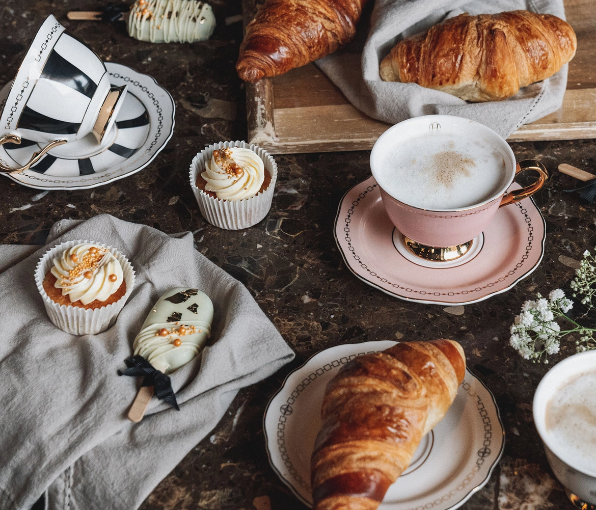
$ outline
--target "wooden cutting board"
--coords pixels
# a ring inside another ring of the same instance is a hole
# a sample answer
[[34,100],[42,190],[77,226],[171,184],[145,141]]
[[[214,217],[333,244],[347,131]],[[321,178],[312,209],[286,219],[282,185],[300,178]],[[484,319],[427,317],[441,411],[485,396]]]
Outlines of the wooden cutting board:
[[[312,63],[272,79],[264,79],[255,84],[247,84],[248,139],[273,153],[279,154],[363,150],[370,150],[376,140],[390,125],[373,119],[353,107],[334,84]],[[562,107],[557,111],[531,124],[523,126],[509,137],[510,141],[557,140],[596,138],[596,0],[564,0],[567,19],[577,33],[578,45],[577,53],[570,64],[567,88]],[[252,19],[255,11],[255,0],[244,0],[245,21]]]

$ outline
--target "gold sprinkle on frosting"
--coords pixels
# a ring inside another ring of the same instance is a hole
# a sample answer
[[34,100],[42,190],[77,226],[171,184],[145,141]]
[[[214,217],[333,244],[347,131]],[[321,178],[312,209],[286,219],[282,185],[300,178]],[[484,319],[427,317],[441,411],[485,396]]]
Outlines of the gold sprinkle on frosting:
[[82,275],[86,278],[90,279],[93,275],[93,272],[97,269],[108,250],[105,248],[99,248],[91,247],[88,251],[82,258],[81,262],[68,272],[68,277],[62,282],[66,285],[79,279]]
[[239,165],[235,161],[232,156],[232,151],[228,148],[222,148],[224,149],[215,150],[213,153],[213,157],[217,165],[222,169],[230,176],[236,177],[240,177],[244,172],[243,168]]

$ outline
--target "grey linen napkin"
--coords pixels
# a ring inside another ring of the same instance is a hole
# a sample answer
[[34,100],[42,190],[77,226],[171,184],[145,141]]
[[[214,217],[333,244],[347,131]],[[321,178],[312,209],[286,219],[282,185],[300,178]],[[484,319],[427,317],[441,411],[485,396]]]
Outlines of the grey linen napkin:
[[[219,421],[240,388],[255,383],[272,374],[293,358],[294,354],[244,286],[197,252],[190,232],[174,238],[150,227],[122,221],[107,215],[101,215],[84,222],[65,220],[54,224],[45,248],[26,247],[0,246],[0,313],[3,320],[0,346],[0,510],[27,510],[46,490],[47,510],[91,510],[97,508],[116,510],[135,510],[156,485]],[[113,327],[101,334],[78,337],[62,332],[49,321],[34,282],[34,267],[47,248],[64,241],[78,239],[102,242],[119,250],[129,258],[137,274],[135,288]],[[213,300],[215,311],[211,340],[200,356],[170,375],[181,411],[177,411],[153,398],[143,421],[133,425],[126,417],[141,380],[117,375],[117,370],[125,368],[123,360],[131,355],[132,342],[151,307],[163,292],[174,286],[197,287]]]
[[345,48],[316,62],[320,69],[338,86],[353,105],[371,117],[393,124],[421,115],[442,114],[453,115],[471,119],[485,124],[506,138],[523,124],[532,122],[556,110],[561,106],[567,82],[567,65],[550,78],[521,89],[517,95],[507,100],[483,103],[469,103],[447,93],[422,87],[417,85],[381,81],[379,74],[379,64],[399,40],[428,29],[434,24],[466,12],[472,15],[493,13],[522,9],[540,13],[549,13],[565,19],[562,0],[496,0],[492,1],[438,0],[376,0],[370,20],[363,18],[358,29],[360,39],[370,29],[364,45],[358,40]]

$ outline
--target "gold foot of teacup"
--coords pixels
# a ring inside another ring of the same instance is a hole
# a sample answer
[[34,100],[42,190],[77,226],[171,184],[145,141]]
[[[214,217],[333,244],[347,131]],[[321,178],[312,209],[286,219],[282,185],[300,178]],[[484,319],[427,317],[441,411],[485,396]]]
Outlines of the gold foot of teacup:
[[470,251],[473,245],[474,241],[473,239],[465,243],[459,245],[448,247],[434,247],[421,244],[405,236],[404,237],[404,243],[409,252],[418,257],[426,260],[438,262],[446,262],[456,260],[460,258]]
[[567,490],[566,489],[566,493],[568,497],[568,498],[574,506],[581,509],[582,510],[596,510],[596,505],[593,505],[589,503],[582,501],[579,497]]

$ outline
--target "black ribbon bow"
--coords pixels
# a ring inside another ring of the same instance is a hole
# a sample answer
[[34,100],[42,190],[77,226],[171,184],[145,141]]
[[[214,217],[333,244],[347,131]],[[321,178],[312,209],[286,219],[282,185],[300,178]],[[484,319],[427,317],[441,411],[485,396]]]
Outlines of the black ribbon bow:
[[104,22],[112,22],[119,21],[123,19],[123,14],[129,11],[130,7],[127,5],[116,5],[111,2],[103,9],[101,16],[101,20]]
[[580,197],[585,203],[589,204],[593,204],[596,197],[596,179],[593,179],[586,182],[583,186],[577,188],[566,190],[562,190],[566,192],[571,192],[580,191]]
[[142,386],[154,386],[154,392],[158,399],[163,400],[177,410],[180,410],[176,400],[175,394],[171,386],[171,378],[153,367],[150,362],[141,356],[135,355],[124,360],[127,367],[124,371],[118,370],[118,376],[122,375],[134,377],[143,377]]

